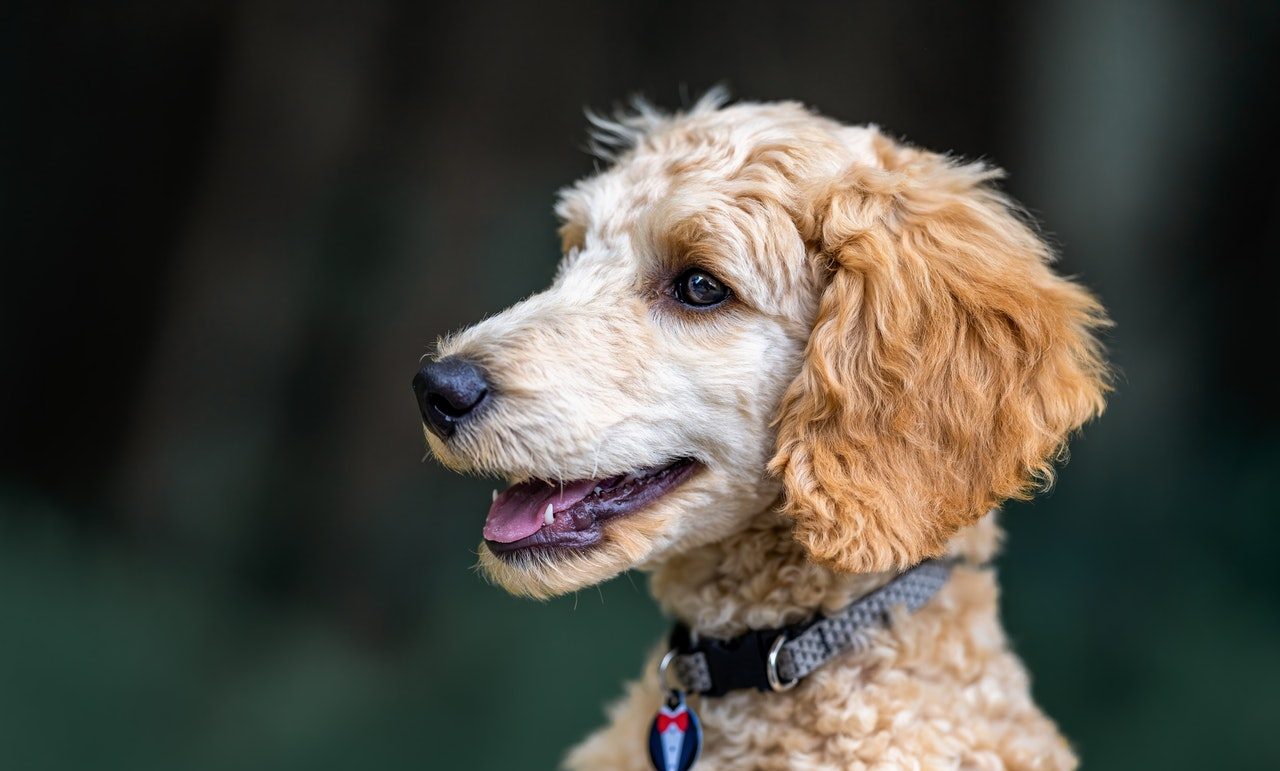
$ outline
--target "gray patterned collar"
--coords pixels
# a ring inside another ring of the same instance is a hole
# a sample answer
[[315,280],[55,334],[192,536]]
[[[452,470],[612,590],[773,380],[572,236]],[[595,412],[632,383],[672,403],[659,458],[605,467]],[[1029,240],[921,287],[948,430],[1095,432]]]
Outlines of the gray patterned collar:
[[761,691],[785,691],[795,686],[800,680],[837,655],[866,648],[872,630],[886,626],[891,608],[902,605],[911,613],[923,606],[945,585],[954,564],[954,560],[935,559],[924,561],[901,573],[886,584],[852,603],[836,614],[817,617],[779,629],[752,630],[728,640],[718,640],[694,636],[685,624],[677,624],[671,635],[671,649],[662,661],[660,676],[665,682],[668,669],[672,667],[684,691],[717,697],[737,689],[755,688]]

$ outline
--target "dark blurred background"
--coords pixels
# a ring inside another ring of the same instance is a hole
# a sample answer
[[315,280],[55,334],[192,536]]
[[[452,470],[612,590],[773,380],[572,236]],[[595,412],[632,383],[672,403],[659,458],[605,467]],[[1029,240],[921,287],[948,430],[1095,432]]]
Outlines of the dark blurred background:
[[445,474],[425,454],[408,380],[433,337],[500,309],[549,282],[558,253],[550,209],[554,190],[591,171],[581,113],[641,92],[670,109],[723,81],[739,99],[798,99],[846,122],[874,122],[923,146],[992,160],[1010,170],[1007,188],[1043,221],[1063,253],[1062,266],[1098,292],[1118,323],[1108,342],[1121,376],[1107,416],[1087,429],[1052,495],[1007,509],[1008,549],[1000,563],[1008,632],[1033,673],[1036,695],[1093,768],[1280,768],[1280,520],[1273,488],[1280,470],[1280,413],[1276,385],[1280,4],[1273,2],[680,3],[172,2],[5,3],[0,10],[0,769],[548,769],[571,742],[602,722],[601,708],[666,628],[637,574],[546,605],[510,599],[471,570],[491,484]]

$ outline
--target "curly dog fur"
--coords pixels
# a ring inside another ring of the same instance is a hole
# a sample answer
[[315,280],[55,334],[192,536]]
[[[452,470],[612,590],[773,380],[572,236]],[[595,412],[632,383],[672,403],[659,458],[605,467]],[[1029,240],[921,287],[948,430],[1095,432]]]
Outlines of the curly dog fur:
[[[1051,270],[1052,253],[1007,198],[991,186],[999,171],[904,145],[869,127],[846,127],[793,104],[724,104],[713,93],[685,113],[665,115],[643,104],[618,118],[593,118],[597,148],[612,165],[563,192],[558,206],[565,256],[552,288],[439,343],[439,357],[464,356],[483,365],[495,396],[482,414],[448,440],[427,436],[433,453],[450,468],[519,480],[594,480],[689,456],[701,465],[695,476],[644,509],[606,524],[603,540],[592,548],[499,555],[482,544],[480,565],[493,580],[514,593],[542,597],[582,588],[635,566],[651,574],[651,590],[666,612],[706,636],[724,637],[838,610],[923,558],[949,554],[967,560],[929,605],[877,632],[870,649],[831,661],[787,693],[736,692],[720,698],[691,698],[703,721],[706,745],[698,769],[1066,769],[1077,765],[1069,745],[1031,700],[1026,672],[1008,647],[998,618],[995,573],[984,567],[1001,540],[993,509],[1048,484],[1071,432],[1102,410],[1108,374],[1095,333],[1108,322],[1090,293]],[[569,753],[571,769],[643,769],[648,725],[661,699],[654,649],[641,677],[609,711],[610,723]],[[671,280],[692,266],[721,278],[733,294],[715,310],[689,309],[671,297]]]

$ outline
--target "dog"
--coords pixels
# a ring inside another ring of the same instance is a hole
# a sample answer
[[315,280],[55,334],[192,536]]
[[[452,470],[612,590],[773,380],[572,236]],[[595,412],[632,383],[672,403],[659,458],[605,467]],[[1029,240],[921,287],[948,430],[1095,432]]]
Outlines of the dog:
[[[515,594],[541,599],[587,587],[635,567],[644,570],[660,608],[679,622],[686,647],[664,641],[609,713],[609,724],[567,753],[569,769],[697,768],[719,769],[1068,769],[1077,766],[1072,748],[1030,697],[1027,673],[1008,645],[999,620],[992,560],[1001,539],[994,513],[1004,500],[1028,498],[1049,484],[1071,434],[1102,411],[1110,380],[1099,333],[1110,323],[1098,301],[1082,286],[1052,271],[1053,253],[1013,202],[994,186],[999,170],[909,146],[870,126],[845,126],[794,103],[736,103],[713,91],[684,112],[664,113],[643,102],[611,118],[590,114],[594,148],[608,167],[560,192],[556,208],[564,255],[550,288],[441,341],[413,381],[430,450],[448,469],[505,478],[512,486],[493,499],[478,562],[489,579]],[[781,676],[776,655],[808,625],[847,614],[867,597],[881,597],[876,619],[804,676]],[[688,686],[691,669],[666,666],[696,648],[723,674],[738,666],[753,685],[713,695]],[[923,565],[942,565],[940,582],[914,609],[876,595]],[[654,714],[685,705],[696,714],[701,748],[649,742],[690,730],[690,720]],[[733,641],[749,640],[758,647],[743,655]]]

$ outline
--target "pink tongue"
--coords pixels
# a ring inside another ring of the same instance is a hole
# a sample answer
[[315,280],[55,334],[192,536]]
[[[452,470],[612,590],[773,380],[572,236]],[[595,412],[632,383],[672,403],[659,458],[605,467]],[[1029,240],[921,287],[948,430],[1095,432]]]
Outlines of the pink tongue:
[[590,494],[598,482],[594,480],[585,480],[551,485],[541,480],[534,480],[514,485],[499,495],[492,505],[482,533],[486,539],[501,543],[511,543],[535,534],[543,525],[548,504],[552,505],[554,514],[567,509]]

